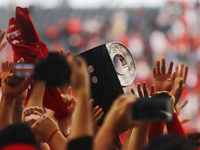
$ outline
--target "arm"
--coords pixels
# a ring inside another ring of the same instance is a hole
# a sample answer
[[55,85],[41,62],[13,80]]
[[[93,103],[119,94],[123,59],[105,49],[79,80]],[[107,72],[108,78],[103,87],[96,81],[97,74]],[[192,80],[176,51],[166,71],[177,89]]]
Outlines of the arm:
[[23,93],[27,88],[29,84],[30,84],[32,80],[30,78],[26,78],[25,80],[15,78],[13,74],[9,74],[3,77],[1,85],[2,89],[2,95],[0,109],[0,130],[1,130],[6,126],[12,123],[12,114],[15,101],[16,97],[17,97]]
[[186,65],[184,69],[184,63],[181,63],[181,67],[179,72],[179,68],[177,64],[176,67],[176,76],[173,87],[172,88],[170,92],[170,94],[171,92],[173,96],[174,94],[175,100],[175,105],[177,104],[183,91],[185,87],[185,84],[187,76],[188,70],[188,66]]
[[67,92],[64,93],[66,94],[61,94],[61,98],[62,97],[65,104],[67,108],[68,112],[68,116],[60,121],[58,121],[59,128],[60,128],[62,132],[67,133],[70,119],[71,119],[71,117],[73,114],[75,109],[76,103],[75,97],[70,95],[71,87],[72,86],[68,86]]
[[135,101],[137,98],[136,96],[128,95],[121,95],[115,100],[105,118],[102,125],[97,134],[95,138],[94,145],[94,150],[109,150],[112,146],[115,139],[118,135],[134,125],[134,123],[131,119],[130,114],[130,110],[132,105]]
[[52,118],[48,117],[47,117],[43,119],[38,119],[32,126],[32,130],[36,138],[39,142],[48,142],[48,143],[51,147],[54,150],[62,150],[66,149],[68,141],[66,139],[63,135],[61,131],[59,131],[59,128],[57,124]]
[[[161,70],[160,67],[160,61],[157,61],[156,63],[156,67],[153,67],[152,74],[153,72],[153,83],[155,87],[155,91],[169,91],[171,90],[175,79],[176,73],[174,73],[171,75],[173,67],[174,62],[172,61],[171,60],[167,73],[166,70],[165,58],[162,58]],[[149,133],[148,137],[149,141],[152,140],[158,136],[163,134],[164,128],[164,122],[151,122],[150,125],[149,129]]]
[[37,80],[33,85],[32,91],[28,102],[26,107],[36,106],[41,107],[43,107],[43,97],[45,89],[46,83],[42,81]]
[[168,132],[169,133],[177,134],[182,136],[187,139],[186,135],[180,122],[178,118],[176,113],[174,113],[173,116],[173,120],[170,122],[168,122],[166,123]]
[[[75,114],[70,136],[69,135],[69,140],[71,140],[85,136],[93,136],[92,123],[92,117],[90,104],[88,102],[90,99],[90,85],[89,74],[87,70],[87,66],[85,61],[83,58],[79,57],[74,58],[71,56],[69,56],[67,60],[67,62],[71,70],[71,74],[70,81],[75,91],[75,93],[77,97],[77,101]],[[75,60],[76,58],[76,62]],[[78,64],[77,62],[78,60]]]
[[[134,149],[141,150],[147,145],[148,141],[148,136],[149,122],[143,122],[138,125],[134,126],[134,128],[133,129],[130,137],[128,149]],[[149,92],[147,88],[146,82],[143,82],[142,90],[141,87],[141,86],[138,82],[137,86],[137,90],[140,98],[149,97]],[[154,91],[153,85],[151,88],[151,93],[155,92]],[[135,93],[133,89],[131,89],[132,94],[135,95]]]

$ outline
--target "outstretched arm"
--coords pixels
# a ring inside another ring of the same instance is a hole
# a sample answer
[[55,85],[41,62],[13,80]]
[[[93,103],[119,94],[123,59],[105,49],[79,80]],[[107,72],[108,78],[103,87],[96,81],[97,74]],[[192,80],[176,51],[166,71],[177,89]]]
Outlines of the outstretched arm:
[[[141,150],[147,145],[148,141],[148,136],[149,122],[143,122],[138,125],[134,126],[134,128],[133,129],[130,137],[128,149],[134,149]],[[142,89],[140,83],[137,84],[137,90],[140,98],[148,98],[150,94],[149,93],[149,92],[147,88],[146,82],[143,82],[142,85]],[[152,84],[151,89],[151,93],[155,92],[154,91],[154,87]],[[132,94],[135,95],[135,93],[133,89],[131,89]]]
[[108,150],[112,147],[114,140],[118,135],[127,130],[134,125],[134,123],[131,119],[130,114],[130,110],[132,105],[135,101],[137,98],[136,96],[128,95],[121,95],[115,100],[105,118],[102,125],[97,134],[95,138],[94,145],[94,150]]
[[71,55],[69,56],[68,57],[67,62],[71,70],[71,75],[70,80],[71,84],[74,89],[75,93],[77,97],[77,101],[74,119],[72,127],[70,137],[69,135],[69,140],[71,140],[79,138],[85,136],[93,136],[92,119],[91,108],[89,103],[88,103],[90,99],[90,86],[89,73],[87,70],[87,65],[85,61],[82,57],[76,56],[78,57],[74,57]]

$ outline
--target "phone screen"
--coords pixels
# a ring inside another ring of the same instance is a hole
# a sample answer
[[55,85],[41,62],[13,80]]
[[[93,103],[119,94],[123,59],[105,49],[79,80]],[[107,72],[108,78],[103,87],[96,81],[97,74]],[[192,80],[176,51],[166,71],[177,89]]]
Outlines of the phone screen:
[[33,75],[34,73],[35,65],[30,63],[28,64],[29,63],[25,63],[23,64],[15,64],[13,70],[13,72],[16,77],[23,78],[29,77]]
[[173,118],[172,105],[172,101],[170,100],[168,94],[167,96],[162,94],[160,95],[154,96],[150,98],[145,98],[139,99],[133,104],[132,111],[132,118],[133,120],[142,121],[171,121]]

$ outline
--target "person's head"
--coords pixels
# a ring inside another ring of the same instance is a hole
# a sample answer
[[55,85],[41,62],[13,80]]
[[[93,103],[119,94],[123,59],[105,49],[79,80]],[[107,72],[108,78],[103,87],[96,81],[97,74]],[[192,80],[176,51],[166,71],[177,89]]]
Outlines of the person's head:
[[197,148],[195,147],[186,140],[185,138],[178,135],[170,134],[166,134],[168,135],[164,135],[160,136],[149,143],[147,147],[143,150],[196,150],[199,148],[195,149]]
[[0,149],[1,149],[6,146],[18,143],[27,144],[31,145],[39,149],[40,149],[40,144],[36,139],[34,135],[31,130],[31,126],[27,123],[23,122],[25,123],[18,123],[10,125],[9,125],[3,129],[0,133]]

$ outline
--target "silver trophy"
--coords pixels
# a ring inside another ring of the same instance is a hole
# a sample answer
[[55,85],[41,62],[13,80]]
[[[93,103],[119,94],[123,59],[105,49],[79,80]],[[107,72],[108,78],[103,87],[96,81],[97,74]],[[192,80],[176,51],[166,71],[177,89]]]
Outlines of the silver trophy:
[[134,80],[136,75],[136,70],[135,61],[132,55],[126,46],[119,42],[113,41],[115,42],[113,42],[106,44],[107,49],[112,61],[114,60],[114,57],[116,57],[121,61],[122,67],[122,73],[120,73],[116,71],[117,75],[122,87],[126,87],[131,84]]
[[[84,52],[80,54],[87,62],[88,66],[88,71],[90,72],[91,78],[91,96],[95,101],[95,105],[93,106],[98,105],[103,108],[104,114],[106,114],[113,102],[119,95],[124,93],[122,87],[125,87],[129,85],[133,82],[135,78],[136,72],[135,62],[133,57],[126,46],[118,42],[112,42],[110,43],[101,45]],[[122,73],[117,72],[114,66],[114,62],[113,61],[114,57],[116,57],[121,61],[122,67]],[[100,126],[101,124],[103,119],[102,119],[99,124]]]

